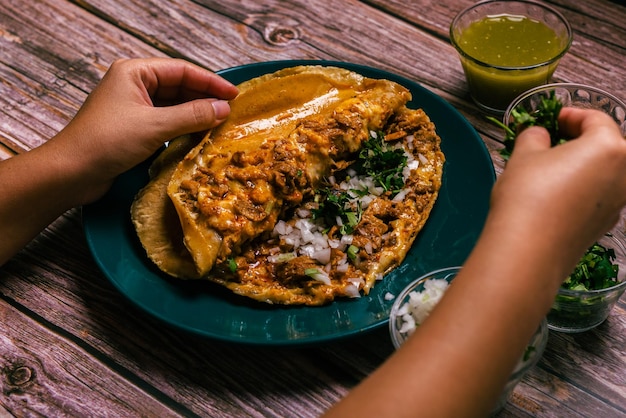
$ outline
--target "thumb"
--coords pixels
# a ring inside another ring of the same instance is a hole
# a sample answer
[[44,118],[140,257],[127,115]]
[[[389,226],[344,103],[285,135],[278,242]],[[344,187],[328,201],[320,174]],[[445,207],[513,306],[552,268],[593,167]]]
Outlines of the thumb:
[[550,137],[548,132],[544,127],[533,126],[525,129],[516,137],[514,150],[512,155],[512,159],[515,155],[524,154],[530,152],[547,149],[550,148]]
[[173,137],[195,132],[206,130],[214,127],[223,122],[230,113],[230,107],[227,101],[214,99],[198,99],[171,106],[154,108],[159,112],[156,115],[158,119],[157,124],[161,127],[164,134],[169,137]]

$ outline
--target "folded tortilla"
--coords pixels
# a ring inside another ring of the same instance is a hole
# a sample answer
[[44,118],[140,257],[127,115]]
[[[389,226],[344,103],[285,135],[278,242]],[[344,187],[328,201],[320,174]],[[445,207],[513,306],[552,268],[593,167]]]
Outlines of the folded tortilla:
[[280,216],[312,195],[322,178],[347,165],[347,161],[368,137],[370,130],[380,130],[391,114],[406,104],[410,97],[408,90],[394,82],[367,78],[346,69],[318,66],[301,66],[290,68],[251,80],[240,85],[240,94],[231,103],[231,114],[225,122],[210,133],[186,155],[173,172],[167,188],[167,193],[178,215],[183,234],[183,242],[195,266],[195,275],[186,271],[175,276],[193,278],[206,277],[216,263],[224,263],[241,253],[243,247],[256,238],[272,230]]
[[150,181],[136,196],[131,206],[131,219],[140,240],[149,258],[155,263],[158,268],[172,276],[180,278],[199,277],[194,261],[183,242],[183,232],[175,209],[167,194],[167,186],[175,169],[180,161],[198,141],[193,139],[188,134],[170,141],[167,148],[154,160],[149,169]]

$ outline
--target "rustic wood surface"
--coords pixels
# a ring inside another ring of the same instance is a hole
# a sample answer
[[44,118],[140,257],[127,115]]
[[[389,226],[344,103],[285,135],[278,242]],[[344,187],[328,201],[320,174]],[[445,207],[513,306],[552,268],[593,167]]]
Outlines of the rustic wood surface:
[[[81,225],[80,208],[69,210],[0,270],[0,416],[98,416],[315,417],[338,400],[394,351],[385,328],[352,338],[306,348],[255,348],[206,339],[167,327],[123,298],[97,267],[88,250]],[[110,65],[117,57],[178,56],[215,70],[261,61],[288,59],[330,59],[363,64],[391,71],[416,81],[450,102],[476,127],[490,151],[498,173],[504,165],[497,152],[501,134],[470,101],[458,57],[449,42],[448,25],[455,14],[473,1],[321,0],[252,1],[48,0],[5,0],[0,3],[0,159],[35,148],[60,130],[70,119]],[[552,332],[543,358],[516,389],[501,416],[508,417],[611,417],[626,416],[626,299],[624,295],[606,322],[590,332],[573,335]],[[574,43],[554,75],[554,80],[594,84],[626,99],[626,8],[621,1],[595,0],[551,0],[550,4],[566,15],[574,30]]]

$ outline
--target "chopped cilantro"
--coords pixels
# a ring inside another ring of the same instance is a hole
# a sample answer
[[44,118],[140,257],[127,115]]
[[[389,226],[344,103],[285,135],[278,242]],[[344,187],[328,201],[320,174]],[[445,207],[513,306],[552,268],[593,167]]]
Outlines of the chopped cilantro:
[[554,89],[548,97],[543,97],[537,107],[537,109],[530,113],[524,109],[513,109],[511,112],[512,119],[507,126],[496,118],[489,116],[486,118],[505,130],[504,148],[500,150],[500,153],[505,160],[509,159],[514,147],[515,138],[526,128],[532,126],[540,126],[546,128],[550,135],[552,147],[567,141],[559,136],[558,117],[563,105],[555,95]]
[[619,265],[612,263],[615,258],[615,253],[613,249],[605,247],[596,242],[588,249],[576,266],[572,274],[563,282],[562,287],[566,289],[587,291],[590,290],[598,290],[610,287],[616,284],[619,269]]
[[369,139],[364,143],[354,167],[357,173],[366,175],[372,177],[376,183],[385,190],[395,194],[402,190],[404,186],[404,179],[402,173],[407,164],[407,157],[403,149],[390,147],[384,140],[384,133],[380,132],[370,135]]
[[349,193],[345,191],[341,191],[329,188],[325,188],[317,190],[318,208],[313,210],[313,215],[314,219],[324,219],[328,225],[337,225],[337,218],[341,218],[341,225],[339,229],[340,234],[344,235],[351,234],[360,220],[362,213],[361,205],[358,201],[354,202]]
[[[358,175],[367,176],[373,178],[375,184],[394,195],[401,191],[404,186],[403,170],[407,165],[408,158],[403,149],[389,146],[384,140],[384,132],[372,132],[368,140],[363,143],[363,147],[359,153],[355,162],[351,167]],[[363,210],[358,198],[370,194],[366,187],[361,190],[353,188],[349,191],[337,190],[331,187],[317,189],[315,200],[318,204],[318,208],[313,210],[313,219],[324,219],[328,225],[339,225],[339,233],[345,235],[353,233],[361,219]]]
[[235,273],[236,272],[238,267],[236,262],[233,258],[229,258],[227,261],[229,270],[233,273]]

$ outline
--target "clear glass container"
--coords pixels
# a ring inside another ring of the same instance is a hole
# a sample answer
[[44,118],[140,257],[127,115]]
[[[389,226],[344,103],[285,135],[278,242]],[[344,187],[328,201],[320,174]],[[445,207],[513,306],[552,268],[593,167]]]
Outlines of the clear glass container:
[[613,262],[619,265],[618,277],[615,285],[606,289],[584,291],[561,288],[556,297],[553,305],[547,316],[548,326],[550,330],[569,333],[575,333],[587,331],[596,327],[606,320],[611,311],[626,289],[626,249],[623,242],[617,238],[618,231],[606,235],[598,241],[604,247],[613,249],[616,257]]
[[[430,280],[444,279],[451,284],[462,267],[450,267],[428,273],[410,283],[395,299],[390,312],[389,329],[392,342],[397,350],[404,342],[409,337],[409,333],[400,332],[405,321],[402,318],[403,307],[409,299],[412,292],[420,292],[424,291],[426,282]],[[535,366],[543,354],[548,340],[549,333],[546,319],[544,319],[539,326],[529,342],[524,354],[517,364],[496,404],[492,410],[492,415],[498,413],[505,405],[516,386],[530,369]]]
[[[570,48],[574,36],[569,23],[561,13],[543,3],[527,0],[509,1],[488,0],[476,3],[459,12],[450,24],[450,41],[457,51],[466,77],[471,97],[478,107],[485,112],[502,115],[511,101],[521,93],[533,87],[548,83],[562,58]],[[523,16],[532,25],[539,25],[534,28],[518,27],[510,25],[502,36],[491,36],[491,30],[480,36],[478,26],[507,17],[518,25],[522,24]],[[529,49],[526,53],[511,55],[511,50]],[[538,38],[528,43],[529,31],[535,33]],[[551,32],[552,39],[541,39],[539,32],[547,36]],[[528,60],[522,60],[520,56],[528,54]],[[543,49],[532,52],[532,48]]]

